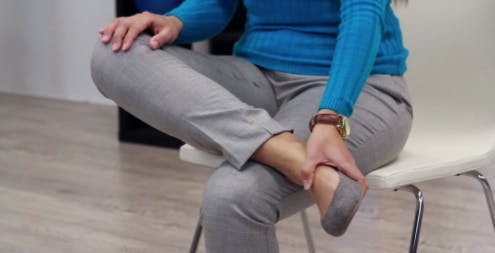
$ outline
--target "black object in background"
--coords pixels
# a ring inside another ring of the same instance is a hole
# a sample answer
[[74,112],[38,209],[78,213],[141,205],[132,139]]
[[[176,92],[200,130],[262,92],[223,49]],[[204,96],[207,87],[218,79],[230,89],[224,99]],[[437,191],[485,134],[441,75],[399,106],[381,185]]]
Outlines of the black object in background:
[[[145,144],[159,146],[177,148],[181,146],[184,143],[178,139],[168,135],[148,125],[123,109],[119,107],[118,110],[119,122],[118,137],[120,141]],[[221,54],[228,55],[232,54],[232,49],[234,44],[242,33],[244,26],[246,13],[244,7],[240,3],[240,7],[234,17],[225,30],[225,31],[214,38],[210,40],[210,52],[213,54]],[[134,15],[137,11],[132,0],[116,0],[116,15],[117,17]],[[186,47],[190,47],[190,45],[183,45]]]

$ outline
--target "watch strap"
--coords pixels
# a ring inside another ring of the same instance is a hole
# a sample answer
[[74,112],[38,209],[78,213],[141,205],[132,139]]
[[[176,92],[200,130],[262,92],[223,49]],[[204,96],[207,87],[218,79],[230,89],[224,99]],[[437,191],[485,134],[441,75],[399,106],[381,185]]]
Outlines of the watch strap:
[[309,123],[309,128],[311,132],[316,124],[319,123],[328,124],[332,125],[337,126],[340,124],[341,116],[337,114],[323,113],[319,114],[315,114],[311,119]]

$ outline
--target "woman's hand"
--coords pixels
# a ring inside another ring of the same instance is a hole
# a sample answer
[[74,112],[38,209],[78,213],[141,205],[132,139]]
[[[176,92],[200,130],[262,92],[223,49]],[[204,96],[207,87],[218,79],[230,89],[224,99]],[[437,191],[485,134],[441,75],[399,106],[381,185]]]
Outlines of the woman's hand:
[[184,24],[175,16],[169,16],[159,15],[148,12],[144,12],[128,17],[124,17],[116,18],[98,31],[102,36],[102,42],[105,44],[112,43],[112,50],[116,52],[122,49],[122,50],[127,51],[132,45],[136,37],[141,33],[150,27],[154,35],[149,42],[150,49],[156,49],[162,47],[164,44],[173,42],[178,36]]
[[337,130],[336,126],[325,124],[316,124],[307,142],[306,150],[307,156],[304,164],[302,170],[304,186],[307,191],[310,188],[313,182],[315,168],[319,165],[324,165],[335,168],[360,183],[365,187],[368,187],[364,176],[357,167],[355,161],[347,147],[342,137]]

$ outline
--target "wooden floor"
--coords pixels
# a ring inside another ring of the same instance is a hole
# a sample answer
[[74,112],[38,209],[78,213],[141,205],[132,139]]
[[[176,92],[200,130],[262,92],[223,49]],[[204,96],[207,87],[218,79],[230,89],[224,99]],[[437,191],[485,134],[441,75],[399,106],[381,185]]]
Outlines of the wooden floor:
[[[117,115],[115,107],[85,104],[4,94],[0,93],[0,253],[22,253],[135,252],[163,253],[187,252],[196,221],[203,188],[211,169],[187,164],[180,161],[176,150],[121,143],[116,140]],[[495,252],[495,233],[491,223],[481,187],[475,180],[463,177],[453,177],[417,185],[424,190],[426,207],[419,249],[423,252]],[[309,209],[310,220],[318,252],[407,252],[414,208],[413,196],[406,192],[370,191],[346,235],[339,238],[333,238],[323,233],[319,226],[316,207]],[[278,230],[281,252],[307,252],[299,215],[280,222]],[[493,166],[482,171],[495,185],[495,174]],[[205,252],[203,243],[199,252]]]

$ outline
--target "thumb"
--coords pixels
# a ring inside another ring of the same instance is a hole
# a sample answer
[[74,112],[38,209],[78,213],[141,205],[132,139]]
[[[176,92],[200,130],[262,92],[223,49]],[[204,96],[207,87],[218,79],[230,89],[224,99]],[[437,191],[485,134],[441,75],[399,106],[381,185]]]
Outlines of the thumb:
[[303,165],[301,172],[303,177],[303,183],[305,191],[310,189],[313,182],[314,172],[316,165],[315,161],[308,160],[307,159]]
[[149,44],[150,48],[154,50],[160,48],[167,43],[170,42],[171,38],[170,33],[170,29],[165,28],[160,31],[160,32],[156,34],[150,39]]

